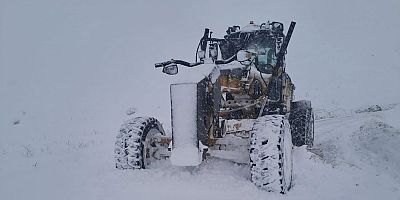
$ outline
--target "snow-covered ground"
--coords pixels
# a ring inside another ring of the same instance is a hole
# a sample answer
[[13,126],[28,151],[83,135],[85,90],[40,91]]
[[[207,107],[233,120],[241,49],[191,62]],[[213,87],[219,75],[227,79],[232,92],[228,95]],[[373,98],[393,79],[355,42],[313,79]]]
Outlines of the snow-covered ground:
[[[2,199],[124,199],[128,198],[139,199],[266,199],[366,199],[400,199],[400,157],[398,153],[400,141],[400,105],[395,105],[392,109],[375,112],[354,113],[349,115],[321,119],[316,122],[315,133],[315,148],[309,152],[303,147],[294,149],[294,187],[287,195],[267,193],[258,189],[249,181],[249,166],[236,164],[229,161],[214,159],[208,160],[197,169],[176,168],[166,163],[161,163],[152,169],[137,171],[115,170],[112,156],[114,136],[100,131],[72,137],[68,135],[57,138],[51,138],[44,135],[15,141],[2,142],[0,148],[0,192]],[[10,130],[23,128],[23,123],[15,125],[10,124]]]
[[[255,0],[243,1],[221,0],[188,1],[172,0],[168,1],[46,0],[29,1],[0,0],[0,199],[85,199],[269,199],[400,199],[399,125],[400,121],[400,73],[400,0],[373,1],[351,0],[322,1],[318,0],[298,1],[265,1]],[[179,77],[168,76],[153,68],[154,63],[177,57],[192,62],[198,41],[206,27],[214,31],[214,36],[222,37],[228,26],[246,24],[251,20],[259,23],[268,20],[282,21],[286,26],[293,20],[297,23],[287,54],[287,70],[296,86],[296,99],[311,99],[317,113],[315,149],[308,153],[304,148],[295,148],[295,185],[290,193],[283,196],[260,191],[250,183],[248,167],[217,159],[208,160],[197,170],[188,170],[164,165],[157,169],[135,172],[114,170],[113,152],[115,137],[128,109],[139,115],[154,116],[164,123],[166,130],[170,131],[169,83],[201,76],[205,68],[190,69],[179,67]],[[369,109],[365,105],[378,104],[383,110],[376,113],[376,106]]]

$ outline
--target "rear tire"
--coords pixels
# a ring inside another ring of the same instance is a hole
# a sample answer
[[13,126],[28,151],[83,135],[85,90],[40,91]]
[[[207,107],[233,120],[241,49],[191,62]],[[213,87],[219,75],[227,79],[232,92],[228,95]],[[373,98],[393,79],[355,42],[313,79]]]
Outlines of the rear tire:
[[314,141],[314,116],[310,101],[298,101],[296,102],[292,102],[292,106],[289,118],[292,136],[293,145],[298,146],[307,145],[310,149],[313,145]]
[[276,192],[285,193],[291,188],[292,182],[293,165],[292,152],[292,145],[290,129],[288,120],[282,115],[267,115],[257,119],[251,133],[250,155],[251,173],[251,180],[258,188],[271,192]]
[[160,123],[157,119],[150,117],[138,117],[127,121],[122,125],[120,130],[116,138],[115,149],[115,161],[117,169],[141,169],[148,168],[154,160],[159,160],[162,158],[158,155],[162,148],[168,148],[168,145],[159,146],[161,145],[155,140],[161,136],[166,135]]

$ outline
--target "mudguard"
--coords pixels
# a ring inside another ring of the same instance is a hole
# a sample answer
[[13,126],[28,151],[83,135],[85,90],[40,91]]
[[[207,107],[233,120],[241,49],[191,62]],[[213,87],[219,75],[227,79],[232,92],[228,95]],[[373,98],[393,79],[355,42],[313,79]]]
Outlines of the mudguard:
[[178,166],[196,166],[200,164],[202,160],[202,153],[199,148],[199,141],[197,135],[198,124],[197,121],[197,83],[184,83],[180,84],[172,84],[170,87],[171,102],[171,106],[172,140],[172,150],[170,160],[173,165]]

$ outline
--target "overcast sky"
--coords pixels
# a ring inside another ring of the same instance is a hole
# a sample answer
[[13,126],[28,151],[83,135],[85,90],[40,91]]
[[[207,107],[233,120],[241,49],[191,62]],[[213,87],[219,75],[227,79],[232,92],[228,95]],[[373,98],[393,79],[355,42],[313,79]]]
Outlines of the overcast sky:
[[[122,118],[123,112],[130,106],[137,107],[141,113],[160,117],[165,121],[169,121],[169,85],[174,79],[153,68],[155,62],[176,58],[192,61],[197,44],[205,27],[212,29],[214,36],[223,37],[227,26],[238,25],[244,26],[251,20],[260,23],[270,20],[283,22],[287,27],[292,20],[297,22],[287,55],[287,70],[296,86],[296,98],[301,99],[311,99],[317,108],[348,107],[378,103],[393,103],[400,102],[400,65],[400,0],[372,1],[351,0],[345,4],[334,1],[240,1],[131,1],[39,0],[35,1],[11,0],[0,0],[0,120],[12,118],[24,111],[44,120],[57,117],[73,118],[79,121],[89,120],[93,125],[105,123],[111,126]],[[87,126],[82,122],[79,126]]]

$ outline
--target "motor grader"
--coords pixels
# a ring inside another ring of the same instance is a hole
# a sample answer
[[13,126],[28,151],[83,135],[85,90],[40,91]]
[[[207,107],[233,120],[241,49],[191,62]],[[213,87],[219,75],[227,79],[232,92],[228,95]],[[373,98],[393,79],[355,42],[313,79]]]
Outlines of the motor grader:
[[226,34],[223,38],[213,38],[210,30],[206,28],[196,50],[196,59],[193,63],[181,60],[173,59],[154,65],[168,75],[178,75],[178,65],[191,68],[209,67],[209,74],[199,80],[177,83],[170,85],[172,136],[167,136],[160,122],[152,117],[136,117],[128,120],[122,125],[117,137],[115,152],[116,169],[133,169],[133,170],[150,168],[153,163],[164,160],[169,160],[173,166],[198,166],[209,157],[215,157],[249,165],[251,173],[251,181],[259,188],[267,191],[285,193],[291,188],[293,168],[292,157],[292,146],[313,145],[314,135],[313,125],[314,119],[310,101],[294,101],[294,93],[295,87],[286,71],[285,56],[296,23],[292,21],[285,36],[283,23],[277,22],[269,22],[257,24],[251,21],[248,25],[243,27],[237,26],[228,27]]

